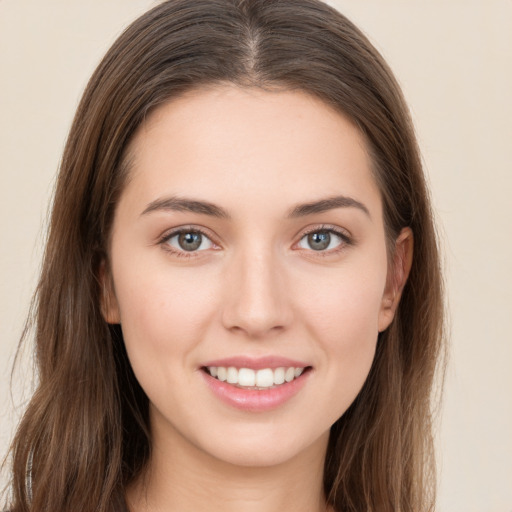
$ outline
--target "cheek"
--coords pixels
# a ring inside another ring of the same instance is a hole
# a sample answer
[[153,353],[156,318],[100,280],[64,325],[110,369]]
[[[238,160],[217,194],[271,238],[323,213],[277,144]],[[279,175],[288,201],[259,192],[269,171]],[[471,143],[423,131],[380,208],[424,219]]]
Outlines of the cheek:
[[316,275],[316,279],[310,282],[307,287],[296,291],[296,296],[301,298],[301,314],[310,338],[315,340],[321,351],[321,361],[320,368],[325,376],[327,388],[324,395],[326,399],[326,410],[330,411],[330,421],[334,421],[342,415],[354,400],[365,382],[373,362],[378,335],[378,320],[386,278],[386,262],[384,257],[382,261],[376,260],[372,265],[340,271],[336,276],[324,276]]
[[195,346],[201,341],[210,318],[215,312],[213,298],[216,294],[216,280],[205,272],[198,271],[192,272],[174,271],[165,265],[153,264],[150,272],[143,268],[136,272],[133,265],[128,268],[119,265],[115,277],[117,298],[119,306],[124,340],[130,360],[136,374],[147,372],[147,368],[156,373],[160,367],[162,378],[169,379],[169,368],[179,368],[192,363],[188,358]]
[[353,288],[346,282],[344,287],[331,289],[330,298],[323,303],[317,302],[317,310],[312,312],[315,318],[311,317],[318,329],[318,338],[323,348],[331,360],[330,368],[334,369],[336,376],[342,375],[345,385],[352,380],[356,386],[362,385],[371,366],[373,360],[378,333],[377,321],[380,303],[377,292],[371,287],[365,288],[358,286]]
[[337,347],[356,345],[367,339],[374,340],[378,332],[378,319],[381,308],[386,279],[386,262],[385,257],[381,259],[376,258],[366,264],[347,266],[335,272],[314,275],[310,280],[303,282],[302,290],[296,290],[295,296],[299,298],[297,306],[308,323],[310,329],[318,333],[320,338]]

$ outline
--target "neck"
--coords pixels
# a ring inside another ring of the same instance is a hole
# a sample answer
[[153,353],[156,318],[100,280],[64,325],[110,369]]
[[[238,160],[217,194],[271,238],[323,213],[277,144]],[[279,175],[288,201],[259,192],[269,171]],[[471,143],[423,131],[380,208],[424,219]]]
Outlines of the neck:
[[327,510],[323,490],[323,470],[328,434],[290,460],[275,465],[255,467],[238,466],[215,458],[191,444],[177,433],[173,436],[161,437],[154,431],[152,456],[145,471],[127,490],[127,501],[130,512],[175,512],[205,510],[212,512],[287,512],[323,512]]

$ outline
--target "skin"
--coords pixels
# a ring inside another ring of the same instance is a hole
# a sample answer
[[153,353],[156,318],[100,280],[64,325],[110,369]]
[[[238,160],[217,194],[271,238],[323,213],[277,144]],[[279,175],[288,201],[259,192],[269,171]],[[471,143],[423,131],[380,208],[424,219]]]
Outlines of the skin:
[[[378,333],[390,325],[410,267],[412,255],[412,233],[406,227],[397,239],[392,261],[388,261],[380,193],[374,180],[363,137],[351,122],[317,99],[302,92],[274,92],[220,85],[187,93],[155,110],[138,130],[130,146],[131,172],[115,213],[110,248],[110,275],[104,274],[107,292],[102,303],[106,321],[121,324],[128,355],[138,380],[149,397],[153,453],[147,471],[127,492],[131,510],[326,511],[322,487],[322,472],[330,426],[346,411],[361,389],[373,361]],[[206,387],[202,367],[206,361],[241,355],[256,357],[270,354],[305,361],[311,367],[304,387],[288,401],[272,411],[248,412],[223,403]],[[223,209],[230,218],[195,212],[158,208],[142,213],[157,201],[171,197],[206,201]],[[288,216],[294,207],[339,195],[350,197],[364,207],[344,206],[297,217]],[[208,234],[199,250],[187,252],[180,248],[177,236],[169,238],[175,228],[199,229]],[[305,233],[335,228],[343,237],[331,233],[331,245],[325,250],[313,250]]]

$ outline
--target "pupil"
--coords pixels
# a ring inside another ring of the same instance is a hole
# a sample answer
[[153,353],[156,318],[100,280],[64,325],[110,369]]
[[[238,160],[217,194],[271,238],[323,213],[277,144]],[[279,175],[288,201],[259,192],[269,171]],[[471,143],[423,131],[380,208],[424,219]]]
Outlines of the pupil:
[[202,240],[202,235],[199,233],[188,232],[190,233],[183,233],[179,235],[178,241],[181,248],[186,251],[193,251],[199,248],[201,244]]
[[330,242],[330,233],[326,232],[317,232],[308,235],[308,242],[310,246],[313,250],[321,250],[325,249],[329,246]]

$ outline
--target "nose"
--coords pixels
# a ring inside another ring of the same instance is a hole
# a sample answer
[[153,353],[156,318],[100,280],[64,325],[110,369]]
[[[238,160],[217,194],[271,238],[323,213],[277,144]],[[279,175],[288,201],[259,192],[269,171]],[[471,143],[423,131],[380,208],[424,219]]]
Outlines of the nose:
[[292,320],[292,310],[287,292],[284,274],[280,265],[270,251],[248,249],[238,256],[234,257],[227,272],[224,305],[222,313],[223,326],[231,332],[240,333],[251,339],[261,339],[284,330],[289,326]]

